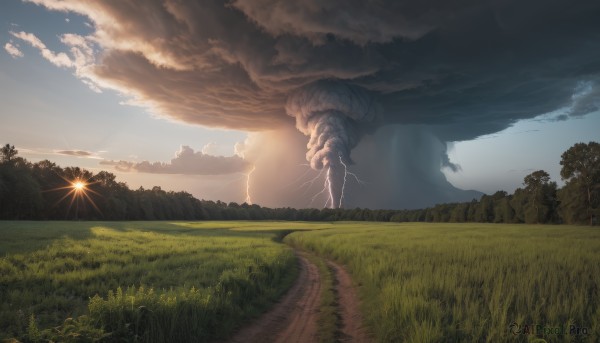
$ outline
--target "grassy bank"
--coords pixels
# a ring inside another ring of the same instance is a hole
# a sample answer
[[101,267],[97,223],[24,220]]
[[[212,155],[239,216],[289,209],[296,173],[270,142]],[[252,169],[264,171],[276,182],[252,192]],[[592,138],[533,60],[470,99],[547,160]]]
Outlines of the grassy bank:
[[296,264],[290,248],[275,241],[278,231],[231,231],[233,221],[224,226],[220,223],[117,222],[102,223],[84,222],[0,222],[0,338],[16,337],[26,340],[44,339],[67,340],[75,334],[114,341],[120,339],[146,341],[203,341],[226,336],[247,317],[255,316],[271,304],[292,282],[296,274]]
[[[366,321],[380,342],[433,342],[466,341],[475,342],[526,341],[541,336],[550,342],[595,341],[600,340],[600,300],[598,287],[600,280],[600,231],[589,227],[474,224],[417,224],[339,223],[332,229],[317,231],[292,233],[285,238],[286,242],[344,263],[360,288]],[[524,334],[525,324],[538,324],[547,329],[566,327],[566,333]],[[586,330],[588,334],[570,335],[570,325]],[[516,321],[522,331],[513,336],[509,326]]]

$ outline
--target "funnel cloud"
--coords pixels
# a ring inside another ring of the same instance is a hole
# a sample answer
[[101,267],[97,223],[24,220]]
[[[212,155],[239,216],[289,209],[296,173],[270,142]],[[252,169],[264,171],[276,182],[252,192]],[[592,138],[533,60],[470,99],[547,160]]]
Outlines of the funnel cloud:
[[[322,201],[333,207],[361,206],[383,208],[414,207],[467,199],[478,194],[459,190],[447,182],[440,168],[461,172],[447,156],[447,142],[469,140],[506,129],[518,121],[550,113],[559,121],[582,116],[600,109],[600,20],[599,1],[542,0],[522,1],[512,0],[352,1],[330,0],[281,1],[267,0],[199,1],[173,0],[123,1],[25,0],[51,10],[80,14],[93,25],[89,34],[66,33],[60,37],[65,51],[53,51],[25,26],[22,32],[12,32],[9,48],[25,42],[56,66],[73,69],[74,74],[94,90],[113,89],[129,97],[130,103],[150,108],[153,112],[178,121],[210,127],[251,131],[261,147],[246,146],[249,152],[244,159],[255,168],[256,186],[266,174],[282,183],[270,182],[272,197],[256,187],[253,202],[270,206],[306,206],[325,183]],[[275,158],[264,144],[287,146],[294,161],[299,148],[304,149],[311,170],[280,174]],[[304,172],[308,176],[300,184],[322,172],[318,185],[308,191],[288,192],[273,188],[295,182]],[[295,125],[305,138],[273,133],[287,132]],[[362,184],[347,178],[349,170],[366,181]],[[267,140],[277,136],[278,142]]]
[[380,111],[372,96],[363,88],[335,80],[322,80],[305,86],[293,92],[288,99],[286,109],[288,114],[296,118],[296,128],[309,137],[306,158],[312,168],[316,170],[325,169],[325,186],[328,193],[328,204],[333,208],[341,207],[344,195],[344,190],[347,177],[347,166],[352,163],[350,156],[351,151],[358,143],[361,137],[361,132],[378,118]]

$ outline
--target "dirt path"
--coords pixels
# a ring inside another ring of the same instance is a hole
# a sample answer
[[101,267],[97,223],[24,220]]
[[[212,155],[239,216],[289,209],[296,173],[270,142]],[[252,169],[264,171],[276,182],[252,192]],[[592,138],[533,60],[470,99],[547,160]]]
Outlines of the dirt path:
[[[322,286],[318,268],[305,257],[304,253],[296,251],[299,263],[299,274],[295,283],[279,302],[270,310],[262,316],[237,332],[229,342],[233,343],[250,342],[303,343],[318,342],[317,332],[318,328],[319,310]],[[358,298],[350,277],[343,267],[331,261],[326,261],[335,279],[335,292],[338,304],[338,312],[341,319],[341,327],[338,327],[338,342],[351,342],[362,343],[371,341],[363,325],[362,317],[360,312]]]
[[301,343],[317,341],[317,327],[318,311],[320,303],[321,281],[317,267],[306,259],[301,253],[296,253],[299,260],[299,274],[296,282],[281,300],[269,311],[252,323],[237,333],[230,341],[231,343],[252,342],[260,343],[269,342],[296,342]]
[[335,286],[338,303],[338,310],[341,317],[342,325],[340,329],[341,337],[339,337],[339,342],[347,342],[364,343],[373,341],[368,334],[366,329],[363,325],[363,320],[355,287],[353,286],[351,278],[345,269],[332,261],[328,260],[327,263],[333,272],[333,276],[337,281]]

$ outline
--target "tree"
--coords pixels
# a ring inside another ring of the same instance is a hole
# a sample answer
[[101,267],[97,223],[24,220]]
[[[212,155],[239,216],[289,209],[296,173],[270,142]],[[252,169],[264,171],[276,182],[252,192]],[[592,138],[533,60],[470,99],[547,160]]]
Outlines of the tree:
[[493,212],[494,210],[493,221],[495,223],[509,223],[513,222],[514,215],[514,211],[510,205],[510,198],[506,191],[498,191],[492,195],[493,203]]
[[525,222],[525,210],[527,203],[527,194],[523,188],[517,188],[514,193],[509,203],[514,212],[514,222],[520,223],[521,222]]
[[579,184],[577,180],[567,182],[558,192],[558,198],[560,202],[558,209],[558,214],[564,223],[573,224],[582,224],[589,223],[588,215],[585,206],[585,198],[581,196],[583,188],[583,186]]
[[467,220],[467,212],[469,208],[469,203],[459,203],[454,206],[451,212],[450,218],[449,221],[452,222],[466,222]]
[[66,182],[61,176],[64,170],[49,160],[43,160],[34,164],[32,168],[33,175],[37,181],[41,188],[41,194],[43,201],[43,209],[40,213],[40,219],[62,219],[67,212],[66,208],[60,206],[69,203],[60,201],[64,194],[64,187],[67,186]]
[[570,188],[572,192],[577,192],[578,196],[564,197],[565,203],[562,207],[569,207],[571,211],[581,211],[586,213],[586,217],[591,225],[593,225],[595,216],[598,215],[600,184],[600,144],[596,142],[589,142],[588,144],[582,143],[577,143],[562,154],[560,163],[562,167],[561,172],[562,179],[567,181],[566,187]]
[[493,197],[484,194],[481,198],[478,204],[475,209],[474,216],[474,221],[481,222],[493,222],[494,211],[493,206]]
[[525,207],[525,222],[530,223],[542,223],[550,221],[556,205],[556,182],[550,182],[550,177],[548,173],[543,170],[538,170],[526,176],[523,183],[525,187],[524,191],[526,194],[527,203]]
[[1,159],[0,161],[3,163],[7,163],[11,161],[17,154],[18,150],[15,149],[14,145],[6,144],[4,147],[0,148]]
[[19,158],[13,158],[12,154],[11,163],[0,163],[0,219],[37,219],[43,204],[41,194],[40,186],[32,175],[31,170],[31,165],[24,160]]

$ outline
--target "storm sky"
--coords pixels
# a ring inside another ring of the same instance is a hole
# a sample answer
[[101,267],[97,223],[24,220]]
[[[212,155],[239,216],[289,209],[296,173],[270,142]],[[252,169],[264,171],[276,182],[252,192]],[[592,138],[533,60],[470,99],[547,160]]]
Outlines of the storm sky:
[[[153,174],[162,174],[161,184],[170,189],[189,189],[177,175],[185,175],[199,197],[243,202],[248,180],[254,202],[269,206],[322,207],[326,204],[325,173],[312,160],[310,142],[316,142],[311,128],[345,137],[342,141],[353,143],[334,151],[353,173],[345,189],[343,207],[413,208],[451,201],[467,201],[480,194],[469,190],[495,191],[485,185],[514,189],[528,169],[556,171],[556,167],[520,164],[528,150],[513,144],[551,127],[560,134],[528,142],[543,146],[529,150],[529,154],[545,154],[557,165],[562,151],[576,142],[597,139],[600,99],[600,5],[599,1],[444,1],[352,1],[330,0],[285,1],[263,0],[212,1],[155,0],[137,1],[11,0],[3,4],[2,90],[15,92],[14,83],[29,92],[30,101],[9,100],[1,115],[12,124],[0,129],[0,137],[18,146],[22,144],[31,157],[47,155],[94,160],[95,168],[110,168],[133,184]],[[16,112],[44,121],[51,117],[64,121],[68,112],[76,121],[65,124],[65,130],[94,131],[93,123],[103,121],[94,129],[109,132],[91,149],[84,139],[69,138],[79,145],[58,144],[50,138],[53,129],[34,125],[28,131]],[[146,139],[159,151],[178,151],[174,158],[155,153],[132,152],[122,145],[138,145]],[[495,172],[473,166],[502,164],[504,173],[515,174],[498,183]],[[307,126],[302,113],[308,107],[319,121]],[[52,88],[75,89],[83,95],[78,98]],[[497,134],[509,143],[491,145]],[[321,113],[337,113],[325,121]],[[114,133],[131,137],[115,140]],[[340,88],[352,91],[340,96]],[[309,100],[306,89],[314,90]],[[328,99],[341,102],[332,106]],[[303,98],[308,104],[295,104]]]

